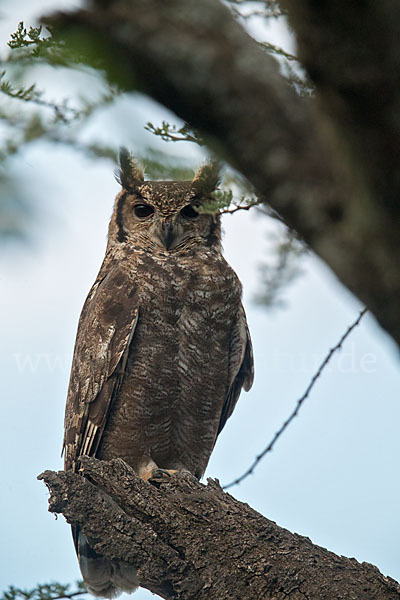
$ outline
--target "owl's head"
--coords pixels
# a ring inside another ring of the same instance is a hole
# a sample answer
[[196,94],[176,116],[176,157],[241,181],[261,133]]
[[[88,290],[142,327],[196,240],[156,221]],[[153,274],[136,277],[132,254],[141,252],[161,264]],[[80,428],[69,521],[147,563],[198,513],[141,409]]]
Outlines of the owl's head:
[[209,246],[220,246],[220,216],[202,213],[197,210],[205,202],[211,200],[211,194],[218,186],[220,166],[215,163],[207,163],[197,171],[192,181],[145,181],[143,171],[124,147],[120,152],[120,167],[116,177],[123,188],[116,199],[109,231],[109,243],[130,244],[171,252],[194,247],[199,244]]

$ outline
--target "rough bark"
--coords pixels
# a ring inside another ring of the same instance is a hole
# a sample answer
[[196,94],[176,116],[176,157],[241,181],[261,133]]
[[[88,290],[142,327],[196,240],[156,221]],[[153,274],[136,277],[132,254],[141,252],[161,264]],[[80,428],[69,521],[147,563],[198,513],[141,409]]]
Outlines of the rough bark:
[[398,162],[399,150],[399,80],[397,76],[399,59],[398,7],[394,0],[383,0],[378,3],[335,3],[288,0],[284,1],[301,40],[301,54],[320,93],[318,102],[309,101],[296,95],[280,75],[277,63],[261,49],[234,20],[227,9],[216,0],[94,0],[88,10],[54,17],[49,21],[61,31],[79,30],[96,38],[109,66],[111,57],[116,58],[127,89],[142,89],[210,137],[220,152],[252,182],[264,198],[333,270],[343,283],[365,303],[396,341],[400,343],[400,262],[398,258],[400,247],[399,223],[400,219]]
[[44,480],[50,491],[49,511],[63,514],[69,523],[79,525],[96,550],[111,559],[126,561],[138,567],[139,584],[166,599],[199,600],[252,600],[256,599],[293,600],[317,598],[321,600],[391,600],[400,599],[400,586],[392,579],[384,576],[372,565],[336,555],[312,543],[309,539],[283,529],[222,490],[217,481],[209,479],[207,485],[201,484],[190,475],[181,475],[155,487],[142,480],[121,459],[105,462],[84,456],[82,460],[84,472],[90,480],[72,472],[45,472],[38,477]]

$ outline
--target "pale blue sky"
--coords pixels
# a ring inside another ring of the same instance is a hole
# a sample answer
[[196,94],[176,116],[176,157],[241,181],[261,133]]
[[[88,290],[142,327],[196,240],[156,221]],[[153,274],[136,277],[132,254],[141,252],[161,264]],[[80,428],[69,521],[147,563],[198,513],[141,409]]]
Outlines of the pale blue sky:
[[[10,584],[27,587],[52,580],[67,582],[80,578],[68,525],[47,513],[47,490],[35,478],[42,470],[63,468],[60,456],[64,406],[72,351],[80,309],[102,260],[108,221],[118,186],[113,177],[113,166],[107,161],[92,162],[65,148],[38,144],[8,165],[11,172],[21,178],[21,187],[38,208],[29,243],[3,248],[0,260],[1,369],[0,390],[0,448],[3,489],[0,498],[0,591]],[[400,503],[399,466],[400,377],[398,352],[370,316],[366,316],[317,384],[294,423],[251,477],[230,492],[282,526],[308,537],[332,551],[376,564],[384,573],[400,579],[398,542],[400,535],[398,508]],[[251,301],[260,288],[258,266],[268,255],[274,224],[253,212],[224,217],[224,253],[244,283],[244,298],[255,349],[256,379],[252,392],[243,395],[217,444],[206,474],[226,483],[241,473],[272,437],[307,386],[317,363],[356,317],[361,307],[317,258],[310,256],[303,261],[304,273],[286,292],[287,308],[268,312]],[[123,98],[116,109],[104,112],[83,135],[136,149],[148,139],[142,130],[145,120],[162,121],[162,109],[143,99]],[[29,2],[4,2],[2,6],[1,32],[3,43],[21,18],[31,24]],[[66,93],[62,76],[45,79],[51,97]],[[135,600],[153,597],[145,591],[138,591]],[[35,13],[46,11],[36,3]],[[188,152],[173,146],[171,152]]]

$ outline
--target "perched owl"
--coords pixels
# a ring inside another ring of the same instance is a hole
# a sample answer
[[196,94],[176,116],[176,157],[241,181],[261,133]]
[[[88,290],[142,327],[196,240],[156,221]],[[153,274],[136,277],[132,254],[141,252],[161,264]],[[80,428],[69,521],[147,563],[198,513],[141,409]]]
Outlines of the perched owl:
[[[232,413],[242,388],[249,390],[253,379],[253,364],[251,343],[241,299],[241,283],[221,254],[220,216],[202,213],[197,210],[218,185],[218,169],[215,164],[207,164],[198,171],[192,181],[145,181],[142,171],[127,151],[121,149],[118,179],[123,189],[117,196],[109,228],[107,251],[101,269],[84,305],[79,322],[66,407],[64,444],[66,469],[77,470],[79,456],[87,455],[106,460],[118,457],[123,459],[144,479],[168,477],[175,472],[189,472],[199,479],[204,473],[217,437]],[[95,552],[78,528],[73,528],[74,541],[83,577],[88,591],[97,596],[112,597],[121,592],[132,592],[137,586],[136,571],[131,565],[109,561]]]

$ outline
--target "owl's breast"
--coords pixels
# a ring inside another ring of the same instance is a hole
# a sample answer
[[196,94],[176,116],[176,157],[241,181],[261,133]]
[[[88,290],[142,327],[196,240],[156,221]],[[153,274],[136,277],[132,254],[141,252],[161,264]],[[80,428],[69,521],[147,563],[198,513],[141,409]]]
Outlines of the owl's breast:
[[141,314],[145,313],[151,318],[163,320],[167,323],[175,324],[190,314],[194,317],[216,320],[229,318],[229,313],[240,303],[241,291],[241,285],[236,275],[220,254],[206,253],[193,255],[173,255],[159,258],[145,253],[136,264],[135,283],[138,287],[138,297]]
[[[229,388],[229,358],[231,334],[240,301],[241,287],[236,275],[223,259],[208,257],[208,261],[197,261],[189,257],[177,257],[162,261],[145,255],[136,267],[137,295],[139,306],[139,318],[130,347],[126,372],[109,424],[121,444],[128,448],[125,459],[134,464],[138,455],[148,454],[160,465],[174,465],[173,457],[181,457],[184,465],[192,472],[203,472],[215,440],[222,407]],[[136,439],[132,440],[130,432],[135,432]]]

